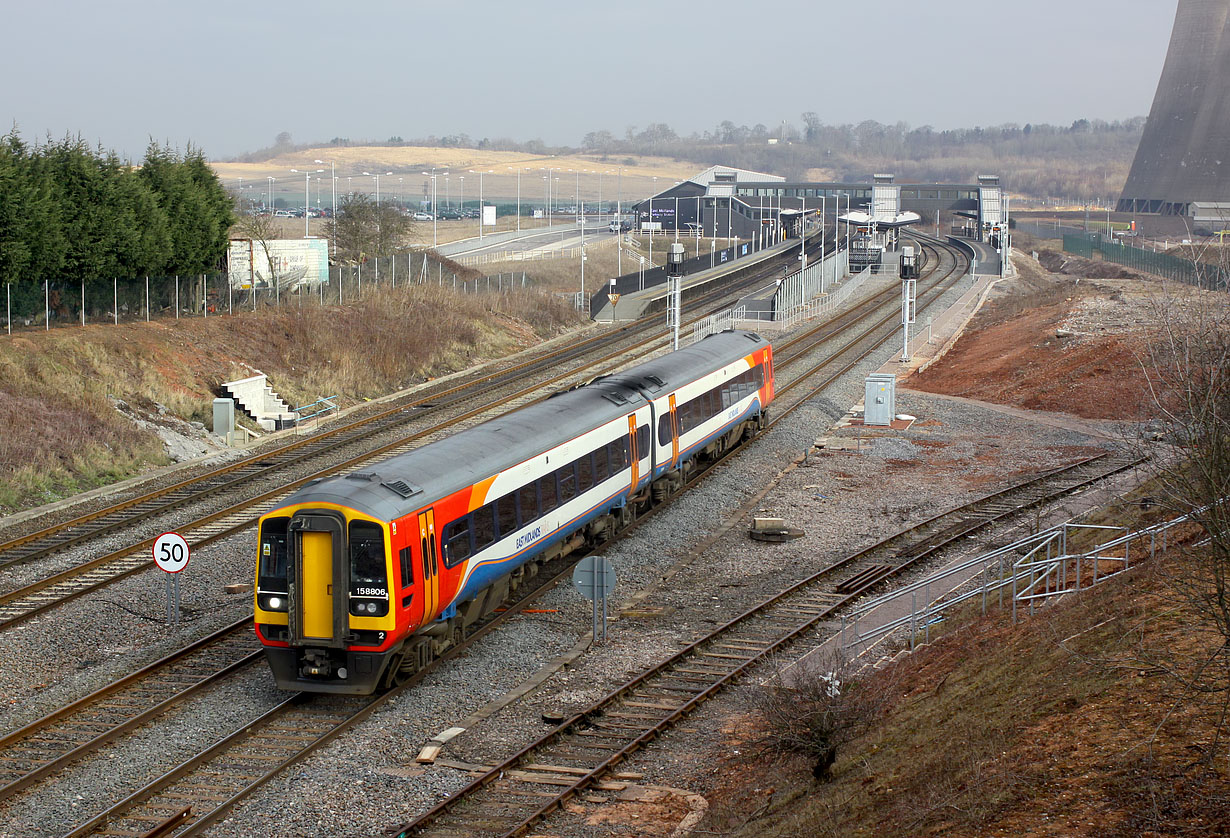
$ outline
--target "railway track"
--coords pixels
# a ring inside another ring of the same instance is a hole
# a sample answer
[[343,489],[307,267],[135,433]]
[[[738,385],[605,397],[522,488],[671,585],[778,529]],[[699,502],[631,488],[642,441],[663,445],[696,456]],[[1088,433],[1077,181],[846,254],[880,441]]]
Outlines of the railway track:
[[[102,829],[98,834],[141,835],[140,827],[177,825],[173,834],[189,835],[197,832],[282,769],[361,720],[404,686],[369,705],[353,698],[299,696],[284,703],[221,742],[130,796],[120,804],[69,834],[84,835]],[[55,724],[91,702],[85,699],[0,740],[0,766],[6,766],[6,746],[14,745],[23,758],[41,746],[47,752],[44,759],[28,761],[0,791],[2,800],[170,708],[223,675],[237,670],[260,656],[258,650],[222,665],[225,671],[210,675],[199,671],[178,677],[182,688],[161,698],[157,678],[136,691],[137,699],[113,701],[128,713],[113,721],[93,725],[104,730],[70,747],[41,745],[46,740],[73,739],[55,731]],[[827,334],[812,344],[831,338],[838,330],[825,323],[810,332]],[[122,688],[119,682],[96,695],[103,700]],[[329,705],[320,713],[307,709],[321,701]],[[219,765],[231,766],[224,782],[217,769]],[[485,627],[465,641],[467,645],[489,630]],[[202,803],[216,807],[212,813],[201,813]],[[232,627],[250,638],[242,622]],[[426,674],[425,670],[410,682],[415,683]],[[188,801],[196,802],[196,812],[189,808]],[[507,613],[515,613],[522,605],[516,605]],[[141,672],[158,669],[158,663]]]
[[25,789],[180,704],[221,679],[259,660],[263,656],[252,632],[252,620],[250,616],[212,634],[31,723],[0,737],[0,802]]
[[[618,341],[618,348],[536,383],[373,448],[301,478],[286,482],[269,491],[247,497],[218,511],[176,525],[194,550],[242,531],[294,489],[310,481],[356,467],[376,457],[396,454],[457,424],[498,409],[533,392],[576,376],[579,372],[615,360],[634,351],[654,351],[665,343],[653,321],[631,329],[626,327],[613,335],[597,336],[532,363],[537,371],[593,350]],[[0,594],[0,631],[72,600],[151,567],[153,537],[122,547]],[[391,409],[325,434],[325,438],[293,442],[264,457],[249,468],[283,470],[292,464],[300,464],[344,442],[366,439],[401,421],[406,414],[428,404],[440,406],[440,394]],[[22,540],[20,547],[43,542],[42,556],[54,551],[50,544],[76,543],[170,510],[158,505],[165,500],[176,508],[190,502],[181,495],[193,481],[185,481],[180,490],[151,498],[146,504],[121,503],[112,515],[91,518],[82,525],[99,525],[88,533],[50,527],[51,542]],[[205,487],[192,498],[198,501],[255,478],[235,476],[244,470],[232,465],[204,475]],[[35,557],[35,553],[27,552],[9,563],[21,564]],[[484,392],[500,386],[480,378]],[[747,285],[763,281],[764,277],[757,272]],[[706,305],[713,301],[702,296],[693,304]],[[473,398],[473,394],[456,395],[457,402]],[[506,370],[498,374],[502,383],[512,373]],[[464,389],[458,386],[445,392],[455,395]],[[731,289],[713,293],[727,296]],[[631,336],[631,346],[621,343]]]
[[994,523],[1134,466],[1136,462],[1102,455],[1043,474],[942,514],[843,559],[756,606],[629,681],[501,763],[494,766],[420,816],[385,833],[396,838],[467,835],[476,838],[510,838],[524,834],[579,793],[600,780],[625,759],[657,738],[752,668],[798,639],[816,640],[816,631],[872,589],[936,556],[941,550]]
[[[213,468],[202,474],[67,520],[0,542],[0,570],[21,565],[130,526],[136,522],[162,515],[224,492],[232,492],[320,456],[321,452],[360,443],[374,436],[489,393],[525,377],[560,366],[657,329],[654,318],[648,320],[582,339],[544,355],[482,375],[474,376],[460,384],[448,387],[432,387],[392,406],[301,439],[294,439],[244,461]],[[693,310],[706,307],[733,293],[762,282],[776,274],[777,260],[750,270],[747,278],[696,298],[687,304]],[[631,349],[644,345],[635,341]]]

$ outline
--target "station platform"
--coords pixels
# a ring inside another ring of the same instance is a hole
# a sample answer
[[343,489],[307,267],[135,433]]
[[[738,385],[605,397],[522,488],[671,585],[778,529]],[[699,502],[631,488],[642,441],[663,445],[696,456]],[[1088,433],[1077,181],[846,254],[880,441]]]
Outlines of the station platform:
[[[683,276],[682,297],[683,301],[709,290],[716,283],[747,268],[773,261],[792,251],[797,251],[799,244],[797,238],[773,245],[719,265]],[[600,323],[629,322],[649,314],[666,311],[668,284],[660,283],[644,289],[620,294],[617,302],[613,305],[608,301],[594,312],[593,319]]]

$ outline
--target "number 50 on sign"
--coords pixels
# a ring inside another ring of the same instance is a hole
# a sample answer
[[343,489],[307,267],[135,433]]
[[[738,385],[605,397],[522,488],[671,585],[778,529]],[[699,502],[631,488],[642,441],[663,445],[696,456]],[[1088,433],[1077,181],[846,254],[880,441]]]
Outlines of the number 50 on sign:
[[181,571],[188,565],[190,558],[190,552],[189,545],[183,537],[175,532],[168,532],[159,536],[155,541],[152,548],[153,557],[156,564],[159,568],[168,573],[177,573]]

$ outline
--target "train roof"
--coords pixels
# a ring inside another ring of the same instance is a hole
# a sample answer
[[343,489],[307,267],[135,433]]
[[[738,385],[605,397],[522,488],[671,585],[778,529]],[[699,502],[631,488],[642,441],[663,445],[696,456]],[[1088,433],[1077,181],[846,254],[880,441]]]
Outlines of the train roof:
[[603,379],[636,389],[656,398],[699,376],[712,372],[738,359],[769,346],[769,342],[753,331],[727,330],[709,336],[691,346],[656,358]]
[[516,465],[647,404],[641,391],[676,387],[687,380],[712,371],[767,344],[760,336],[742,332],[725,332],[707,338],[690,347],[569,390],[352,473],[311,483],[287,498],[284,505],[330,503],[349,507],[382,520],[392,520]]

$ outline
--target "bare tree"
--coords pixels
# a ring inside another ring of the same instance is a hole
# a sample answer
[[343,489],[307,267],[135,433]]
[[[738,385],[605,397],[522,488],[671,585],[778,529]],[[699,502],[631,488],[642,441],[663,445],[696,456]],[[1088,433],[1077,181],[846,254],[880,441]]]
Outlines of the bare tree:
[[840,748],[865,732],[886,707],[891,690],[884,685],[892,680],[890,673],[881,673],[884,682],[859,678],[851,661],[839,653],[834,653],[827,661],[816,665],[798,665],[780,673],[776,681],[765,686],[756,698],[755,710],[761,721],[764,733],[761,745],[773,751],[797,753],[814,759],[813,774],[817,780],[827,780]]
[[1207,536],[1203,543],[1185,548],[1177,558],[1172,571],[1166,574],[1169,587],[1220,639],[1202,660],[1171,667],[1189,692],[1222,693],[1223,705],[1218,734],[1224,729],[1230,709],[1230,469],[1230,305],[1225,293],[1192,290],[1180,299],[1168,298],[1160,304],[1158,332],[1139,358],[1163,437],[1174,445],[1175,455],[1156,462],[1156,476],[1161,502],[1178,514],[1188,514]]
[[234,228],[242,237],[250,239],[263,255],[263,264],[257,261],[255,252],[253,253],[252,266],[253,273],[252,284],[254,294],[256,289],[256,279],[261,276],[260,270],[264,269],[270,288],[277,288],[278,284],[277,263],[271,253],[270,242],[280,238],[280,231],[274,221],[272,210],[263,213],[250,206],[237,211],[237,220]]
[[327,226],[327,234],[333,241],[339,259],[343,261],[358,262],[370,257],[386,256],[405,246],[405,241],[411,230],[411,222],[397,207],[385,202],[378,207],[370,194],[356,193],[345,197],[338,206],[336,217],[330,220]]

